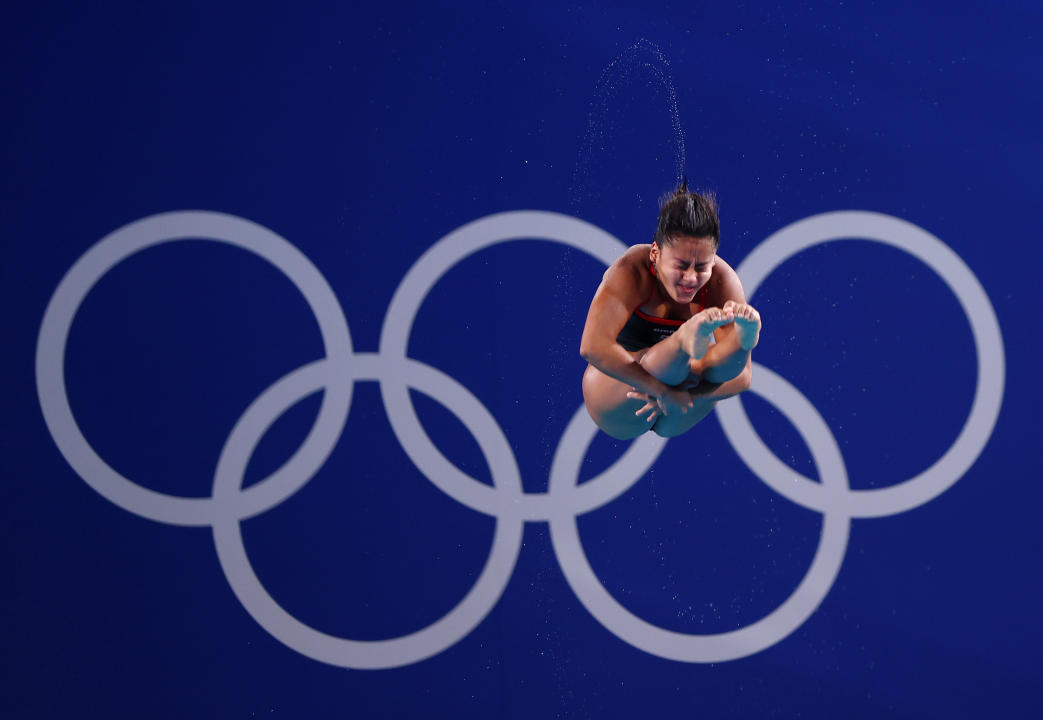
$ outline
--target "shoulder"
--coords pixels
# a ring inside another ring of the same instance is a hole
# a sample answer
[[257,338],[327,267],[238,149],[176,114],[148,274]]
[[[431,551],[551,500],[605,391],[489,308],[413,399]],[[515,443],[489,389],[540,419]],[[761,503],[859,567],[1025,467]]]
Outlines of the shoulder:
[[720,256],[714,256],[713,274],[721,279],[733,280],[738,281],[738,276],[734,269]]
[[621,289],[628,286],[638,290],[646,284],[646,278],[650,278],[649,267],[649,245],[643,244],[634,246],[628,249],[608,267],[604,275],[603,282],[613,285]]
[[650,291],[652,279],[648,269],[649,265],[648,254],[650,245],[638,245],[628,249],[609,266],[595,295],[594,303],[598,304],[608,301],[619,303],[629,311],[641,304]]
[[650,262],[649,257],[651,245],[647,244],[639,244],[629,248],[613,263],[612,267],[625,267],[637,271],[647,271]]
[[740,280],[735,270],[720,256],[715,256],[709,291],[711,295],[710,304],[714,306],[722,306],[725,301],[732,300],[739,302],[745,302],[745,294]]

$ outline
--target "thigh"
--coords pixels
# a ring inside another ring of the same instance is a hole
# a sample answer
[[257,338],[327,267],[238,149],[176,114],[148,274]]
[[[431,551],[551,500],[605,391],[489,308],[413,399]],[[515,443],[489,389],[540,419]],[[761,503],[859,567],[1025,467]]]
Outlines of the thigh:
[[712,410],[717,402],[695,397],[693,405],[686,413],[661,416],[656,420],[652,429],[659,435],[663,437],[675,437],[689,430],[707,416]]
[[584,399],[588,412],[597,425],[610,436],[619,439],[631,439],[639,436],[651,429],[653,425],[642,416],[636,416],[635,412],[645,405],[644,401],[631,399],[626,396],[632,387],[603,373],[593,366],[589,366],[583,375],[582,386]]

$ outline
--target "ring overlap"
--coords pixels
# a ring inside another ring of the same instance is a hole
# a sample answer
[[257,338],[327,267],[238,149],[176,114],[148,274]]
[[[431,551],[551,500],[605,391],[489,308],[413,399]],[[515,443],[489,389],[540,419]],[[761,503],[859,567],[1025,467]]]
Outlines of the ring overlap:
[[[513,573],[525,522],[548,522],[553,548],[570,587],[590,613],[613,634],[650,654],[685,662],[722,662],[755,654],[787,637],[813,614],[832,586],[843,561],[852,519],[896,514],[918,506],[941,494],[967,472],[987,443],[997,419],[1004,389],[1004,349],[994,310],[976,277],[951,249],[921,228],[895,217],[859,210],[814,215],[780,230],[755,248],[737,269],[751,299],[759,285],[785,259],[815,244],[849,238],[869,239],[899,248],[927,263],[950,286],[970,320],[978,361],[978,377],[970,415],[953,446],[925,472],[894,486],[873,490],[851,490],[838,444],[825,421],[805,397],[777,373],[756,363],[754,391],[780,410],[803,437],[812,454],[819,481],[802,476],[777,458],[757,435],[739,400],[717,408],[722,428],[742,460],[766,484],[787,499],[823,514],[822,535],[808,571],[793,593],[769,615],[731,632],[697,635],[665,630],[634,615],[609,594],[592,570],[579,537],[577,517],[610,503],[640,480],[661,454],[666,440],[647,432],[597,477],[578,485],[579,469],[598,430],[581,405],[565,429],[552,459],[547,493],[525,493],[515,456],[498,422],[471,392],[451,376],[408,357],[408,342],[417,313],[432,287],[457,263],[485,247],[518,239],[542,239],[580,249],[608,266],[626,246],[593,224],[545,210],[506,212],[475,220],[444,237],[417,260],[395,291],[383,324],[377,353],[354,352],[346,317],[324,277],[298,249],[271,231],[249,220],[217,212],[185,211],[150,216],[119,229],[90,248],[63,277],[44,314],[37,345],[36,372],[39,399],[47,426],[61,453],[80,477],[108,500],[133,513],[163,523],[212,527],[216,551],[231,588],[248,613],[278,641],[315,660],[343,667],[372,669],[404,666],[438,654],[470,633],[496,605]],[[163,243],[192,238],[227,243],[255,253],[280,269],[302,293],[318,321],[326,355],[278,379],[250,405],[233,427],[218,459],[211,498],[185,498],[154,492],[123,477],[98,456],[76,424],[64,385],[65,346],[74,317],[90,289],[114,266],[135,253]],[[276,603],[255,574],[243,543],[240,522],[273,508],[305,485],[322,466],[339,441],[350,409],[355,382],[377,381],[394,434],[415,466],[440,490],[467,507],[496,518],[492,550],[475,583],[446,615],[419,631],[388,640],[360,641],[332,636],[303,624]],[[319,414],[301,447],[269,477],[244,489],[242,476],[257,445],[271,424],[302,398],[323,391]],[[463,473],[435,446],[419,421],[408,390],[424,393],[459,417],[477,442],[494,481],[490,487]]]

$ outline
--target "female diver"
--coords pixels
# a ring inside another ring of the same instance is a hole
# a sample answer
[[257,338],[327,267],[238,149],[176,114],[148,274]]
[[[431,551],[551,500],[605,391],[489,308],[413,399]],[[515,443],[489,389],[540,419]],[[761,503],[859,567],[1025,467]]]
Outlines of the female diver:
[[608,268],[591,302],[581,340],[580,354],[589,364],[581,382],[587,411],[602,430],[617,439],[633,439],[649,429],[664,437],[678,436],[703,419],[717,402],[747,390],[751,380],[751,350],[758,342],[761,323],[759,313],[747,303],[736,272],[716,254],[721,230],[714,198],[687,191],[687,181],[682,179],[681,187],[662,201],[653,243],[631,247]]

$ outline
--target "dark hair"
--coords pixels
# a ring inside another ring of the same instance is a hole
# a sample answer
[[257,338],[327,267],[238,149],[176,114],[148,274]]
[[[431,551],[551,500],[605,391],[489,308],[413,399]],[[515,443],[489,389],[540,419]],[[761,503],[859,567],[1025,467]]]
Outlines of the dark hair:
[[661,199],[658,222],[653,241],[661,248],[672,244],[676,236],[686,236],[698,238],[712,237],[715,252],[719,244],[720,228],[716,198],[712,192],[695,193],[687,189],[687,178],[683,177],[679,188]]

